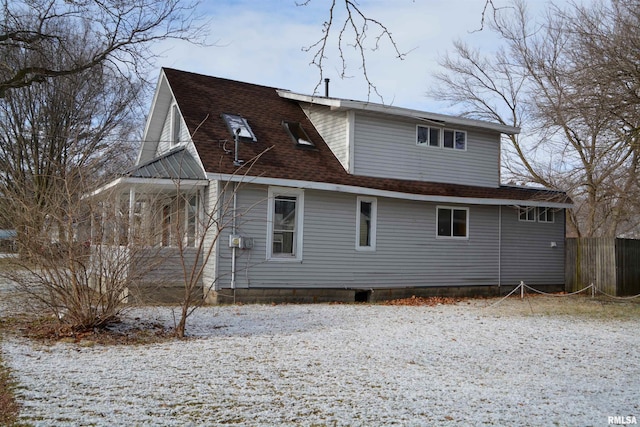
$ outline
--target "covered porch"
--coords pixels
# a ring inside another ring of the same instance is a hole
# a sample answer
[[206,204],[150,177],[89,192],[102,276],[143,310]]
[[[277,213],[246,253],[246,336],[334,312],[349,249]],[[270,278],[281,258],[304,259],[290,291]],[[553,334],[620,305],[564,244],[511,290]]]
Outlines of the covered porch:
[[137,166],[89,195],[99,199],[99,211],[92,216],[90,238],[91,246],[110,247],[114,253],[125,253],[130,258],[127,262],[128,274],[137,278],[135,289],[128,289],[133,302],[170,303],[180,301],[184,296],[185,282],[202,263],[201,257],[202,223],[205,213],[204,208],[205,193],[208,183],[200,165],[185,148],[180,148],[144,164]]

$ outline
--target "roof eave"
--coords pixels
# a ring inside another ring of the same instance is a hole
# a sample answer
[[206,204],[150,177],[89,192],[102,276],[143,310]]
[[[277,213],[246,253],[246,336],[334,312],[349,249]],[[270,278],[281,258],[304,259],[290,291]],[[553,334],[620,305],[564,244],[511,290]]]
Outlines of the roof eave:
[[327,106],[334,110],[357,110],[373,112],[411,118],[419,120],[429,120],[441,122],[451,125],[480,128],[495,131],[509,135],[520,134],[520,128],[479,120],[428,112],[405,108],[375,103],[317,96],[313,96],[296,93],[284,90],[277,90],[278,95],[283,98],[308,103]]
[[262,176],[252,176],[236,174],[207,173],[207,179],[212,180],[234,182],[248,184],[269,185],[338,192],[368,196],[393,198],[398,199],[439,203],[451,203],[477,205],[510,206],[536,206],[563,209],[568,209],[573,207],[572,203],[545,200],[488,198],[456,196],[444,196],[429,194],[410,193],[340,184],[266,177]]

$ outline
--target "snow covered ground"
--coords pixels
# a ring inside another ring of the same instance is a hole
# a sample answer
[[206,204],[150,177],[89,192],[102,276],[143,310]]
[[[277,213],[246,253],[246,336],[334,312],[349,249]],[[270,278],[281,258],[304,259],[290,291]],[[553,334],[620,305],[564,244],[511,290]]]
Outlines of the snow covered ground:
[[[3,357],[18,379],[23,421],[39,426],[194,425],[348,425],[352,426],[491,425],[563,425],[607,426],[609,416],[640,416],[640,319],[610,320],[588,317],[515,314],[507,305],[528,304],[518,300],[487,308],[487,300],[474,300],[453,305],[429,307],[362,305],[254,305],[200,308],[189,322],[190,340],[128,346],[86,346],[62,343],[48,346],[8,336],[1,343]],[[132,310],[127,316],[172,325],[171,310],[162,306]]]

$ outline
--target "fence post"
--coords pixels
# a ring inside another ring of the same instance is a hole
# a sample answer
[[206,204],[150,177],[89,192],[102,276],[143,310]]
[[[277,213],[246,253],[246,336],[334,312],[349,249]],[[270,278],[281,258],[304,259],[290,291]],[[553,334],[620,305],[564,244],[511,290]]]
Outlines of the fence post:
[[595,290],[596,290],[595,287],[594,283],[592,281],[591,286],[591,293],[592,298],[594,298],[596,293]]
[[524,297],[524,283],[525,282],[521,281],[519,286],[521,289],[521,299],[525,298]]

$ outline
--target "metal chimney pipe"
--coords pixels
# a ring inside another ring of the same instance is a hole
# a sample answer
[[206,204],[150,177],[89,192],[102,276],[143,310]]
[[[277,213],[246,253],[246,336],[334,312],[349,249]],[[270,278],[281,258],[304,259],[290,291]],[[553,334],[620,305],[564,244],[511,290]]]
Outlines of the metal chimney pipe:
[[324,80],[325,84],[325,97],[329,97],[329,84],[330,80],[329,78],[325,78]]

